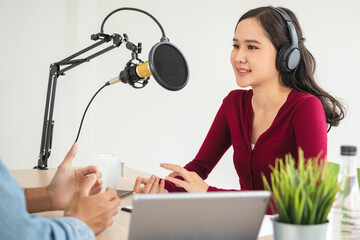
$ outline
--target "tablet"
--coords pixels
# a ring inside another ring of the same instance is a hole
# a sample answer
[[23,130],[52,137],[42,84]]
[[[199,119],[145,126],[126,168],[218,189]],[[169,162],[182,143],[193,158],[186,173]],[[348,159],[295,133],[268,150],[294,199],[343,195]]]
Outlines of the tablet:
[[129,239],[191,239],[250,239],[252,240],[257,238],[262,221],[267,209],[271,193],[267,191],[240,191],[237,192],[186,193],[154,194],[136,194],[133,198],[133,207],[131,218],[129,233]]

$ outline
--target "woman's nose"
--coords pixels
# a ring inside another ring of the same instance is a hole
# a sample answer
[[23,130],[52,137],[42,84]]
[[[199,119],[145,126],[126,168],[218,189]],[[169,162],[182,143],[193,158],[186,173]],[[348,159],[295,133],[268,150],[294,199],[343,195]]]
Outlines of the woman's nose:
[[236,59],[235,57],[236,62],[241,62],[243,63],[247,61],[246,54],[244,50],[240,48],[237,53],[236,55]]

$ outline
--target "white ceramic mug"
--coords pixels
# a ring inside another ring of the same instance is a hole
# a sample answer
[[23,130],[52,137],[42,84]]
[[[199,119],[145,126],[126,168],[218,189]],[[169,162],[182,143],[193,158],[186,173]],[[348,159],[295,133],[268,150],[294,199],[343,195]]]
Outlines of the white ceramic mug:
[[124,176],[125,165],[124,167],[125,162],[120,160],[119,156],[115,154],[95,154],[97,155],[93,155],[93,164],[98,167],[98,168],[102,175],[103,187],[103,192],[108,187],[115,189],[116,189],[118,176],[119,172],[119,167],[121,176]]

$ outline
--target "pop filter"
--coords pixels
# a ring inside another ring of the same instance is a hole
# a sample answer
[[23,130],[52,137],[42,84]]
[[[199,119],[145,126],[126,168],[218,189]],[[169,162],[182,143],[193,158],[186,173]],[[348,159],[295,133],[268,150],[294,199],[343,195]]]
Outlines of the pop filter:
[[153,46],[149,53],[149,65],[150,71],[156,81],[163,87],[168,90],[176,91],[182,89],[187,84],[189,77],[189,71],[188,67],[187,62],[181,51],[173,44],[171,43],[166,38]]
[[[109,82],[110,85],[121,81],[124,83],[129,83],[132,87],[140,88],[135,86],[135,83],[141,80],[147,79],[152,75],[159,84],[167,90],[176,91],[182,89],[187,84],[189,77],[189,71],[187,62],[181,51],[164,36],[161,40],[152,47],[149,53],[149,60],[146,62],[142,62],[138,64],[133,63],[134,57],[127,63],[123,71],[120,72],[119,77],[115,78]],[[127,48],[133,51],[133,55],[136,54],[137,48],[134,44],[127,42]],[[137,61],[139,60],[136,56]]]

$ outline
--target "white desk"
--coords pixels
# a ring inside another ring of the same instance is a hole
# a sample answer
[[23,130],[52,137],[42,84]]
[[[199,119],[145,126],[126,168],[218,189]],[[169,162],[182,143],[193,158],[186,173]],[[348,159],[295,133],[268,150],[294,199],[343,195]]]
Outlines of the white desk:
[[[10,171],[21,187],[38,187],[45,186],[49,184],[53,176],[57,169],[50,169],[45,171],[43,170],[27,169],[25,170],[14,170]],[[119,208],[119,212],[114,218],[114,224],[102,233],[96,236],[97,240],[113,240],[127,239],[128,235],[130,220],[130,213],[122,211]],[[150,174],[143,172],[130,168],[126,168],[125,177],[118,176],[118,180],[117,189],[131,190],[134,184],[135,180],[137,176],[149,177]],[[63,211],[49,211],[51,212],[37,213],[37,215],[53,218],[51,217],[63,217]],[[132,204],[132,196],[129,196],[122,199],[120,207],[127,206]],[[259,237],[258,240],[273,240],[273,235],[263,237]],[[265,223],[269,225],[269,222]]]

